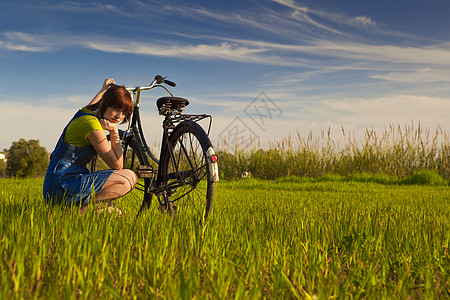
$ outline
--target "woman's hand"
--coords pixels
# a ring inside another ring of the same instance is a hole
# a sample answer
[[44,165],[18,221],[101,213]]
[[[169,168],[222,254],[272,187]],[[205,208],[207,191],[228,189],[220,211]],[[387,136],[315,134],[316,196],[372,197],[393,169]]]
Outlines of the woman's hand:
[[105,79],[101,89],[97,94],[89,103],[87,106],[93,105],[99,101],[100,101],[102,97],[105,92],[109,87],[111,84],[115,84],[115,82],[113,78],[109,78]]
[[118,130],[116,124],[115,124],[111,122],[106,119],[101,119],[99,120],[101,125],[104,130],[108,130],[110,132],[117,132]]
[[113,78],[109,78],[105,79],[101,89],[100,92],[106,91],[109,87],[111,84],[115,84],[115,82]]

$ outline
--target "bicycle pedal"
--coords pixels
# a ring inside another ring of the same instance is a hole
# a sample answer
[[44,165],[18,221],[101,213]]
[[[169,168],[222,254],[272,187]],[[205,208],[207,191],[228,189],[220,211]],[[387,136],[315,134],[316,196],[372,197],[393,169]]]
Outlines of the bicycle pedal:
[[150,178],[154,177],[153,167],[151,166],[146,166],[142,165],[138,167],[137,166],[136,173],[139,178]]

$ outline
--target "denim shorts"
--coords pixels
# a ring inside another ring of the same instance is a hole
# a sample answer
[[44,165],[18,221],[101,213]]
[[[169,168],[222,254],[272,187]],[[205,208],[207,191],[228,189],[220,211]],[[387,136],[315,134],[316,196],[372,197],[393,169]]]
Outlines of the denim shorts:
[[62,177],[52,184],[52,188],[48,193],[48,197],[46,197],[47,202],[52,202],[57,204],[81,205],[89,203],[91,195],[99,193],[108,179],[115,170],[103,170],[90,173],[67,174]]

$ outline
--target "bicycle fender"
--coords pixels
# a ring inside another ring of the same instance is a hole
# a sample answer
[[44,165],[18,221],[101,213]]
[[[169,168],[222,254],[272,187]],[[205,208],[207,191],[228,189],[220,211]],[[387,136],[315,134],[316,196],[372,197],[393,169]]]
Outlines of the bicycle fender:
[[217,182],[219,181],[218,162],[218,158],[214,151],[213,147],[209,147],[206,151],[206,155],[207,159],[212,163],[208,165],[210,166],[209,167],[210,179],[212,182]]

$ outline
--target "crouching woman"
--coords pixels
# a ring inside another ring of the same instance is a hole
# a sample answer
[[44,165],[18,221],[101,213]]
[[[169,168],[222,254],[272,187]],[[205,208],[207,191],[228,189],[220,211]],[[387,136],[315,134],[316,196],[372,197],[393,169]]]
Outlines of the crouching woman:
[[[116,86],[114,80],[110,78],[105,80],[100,91],[91,101],[88,105],[78,111],[64,129],[52,153],[44,182],[43,191],[44,198],[47,202],[74,205],[80,206],[83,213],[86,209],[94,193],[97,207],[101,203],[107,203],[126,194],[133,189],[137,181],[136,175],[133,171],[123,168],[123,155],[118,130],[116,124],[128,122],[132,113],[133,104],[130,93],[122,86]],[[87,165],[97,153],[111,169],[93,172],[89,171]],[[108,141],[105,130],[109,132],[111,142]]]

